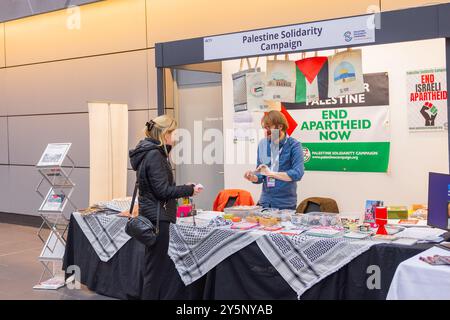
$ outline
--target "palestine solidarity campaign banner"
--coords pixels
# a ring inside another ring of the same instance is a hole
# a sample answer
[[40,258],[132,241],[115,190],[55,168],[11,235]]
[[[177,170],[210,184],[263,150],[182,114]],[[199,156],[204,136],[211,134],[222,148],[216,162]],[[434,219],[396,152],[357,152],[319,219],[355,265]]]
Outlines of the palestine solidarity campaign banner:
[[386,172],[388,168],[390,148],[389,107],[389,82],[387,73],[364,74],[364,81],[365,89],[364,93],[337,97],[317,101],[283,105],[299,125],[291,135],[303,144],[305,169],[315,171],[381,172]]
[[407,84],[408,102],[407,106],[408,112],[408,122],[410,131],[441,131],[448,128],[447,107],[447,98],[446,68],[439,69],[419,70],[407,72]]

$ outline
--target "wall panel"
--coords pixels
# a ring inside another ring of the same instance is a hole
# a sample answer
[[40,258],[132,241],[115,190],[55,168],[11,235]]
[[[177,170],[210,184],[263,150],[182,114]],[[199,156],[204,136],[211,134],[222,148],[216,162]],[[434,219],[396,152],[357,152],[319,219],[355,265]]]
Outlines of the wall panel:
[[4,68],[0,69],[0,116],[4,116],[7,115],[7,108],[5,96],[6,80],[6,70],[7,69]]
[[81,112],[87,112],[87,101],[109,101],[129,104],[129,109],[140,108],[146,108],[148,104],[147,95],[147,55],[145,50],[125,53],[39,64],[10,68],[6,68],[5,102],[9,115],[20,115],[54,113]]
[[150,48],[147,52],[148,56],[148,94],[149,108],[152,109],[157,109],[157,70],[155,66],[155,50]]
[[237,0],[223,1],[218,5],[216,1],[202,0],[168,0],[164,1],[152,0],[147,0],[147,12],[148,46],[153,47],[155,43],[190,38],[225,33],[275,26],[292,24],[325,19],[362,14],[366,13],[369,6],[379,1],[367,0],[358,1],[350,0],[324,1],[306,0],[301,1],[295,0],[289,0],[274,2],[263,2],[255,0],[241,1]]
[[[10,168],[10,181],[8,189],[9,205],[9,212],[31,215],[39,215],[38,209],[43,201],[35,191],[36,186],[40,180],[40,176],[34,167],[12,166]],[[89,184],[89,169],[75,169],[71,177],[76,185],[73,193],[72,200],[78,208],[84,208],[88,206]],[[43,184],[41,191],[45,195],[51,187],[47,184]],[[69,204],[66,204],[65,215],[73,211]]]
[[7,57],[6,62],[7,66],[18,65],[77,57],[146,48],[145,0],[109,0],[79,7],[79,13],[72,9],[62,10],[8,22],[5,23]]
[[131,170],[128,170],[128,174],[127,179],[128,177],[127,190],[127,196],[131,196],[133,195],[134,187],[135,187],[136,175],[135,171]]
[[9,117],[9,130],[10,164],[19,164],[34,165],[38,162],[43,151],[48,143],[67,142],[71,142],[72,146],[69,152],[76,166],[85,167],[89,167],[89,126],[88,114],[76,114],[45,116]]
[[8,162],[8,137],[7,122],[7,118],[5,117],[0,117],[0,164],[7,164]]
[[6,67],[5,66],[5,52],[4,35],[4,31],[5,27],[4,23],[0,23],[0,68]]
[[[130,111],[128,114],[128,122],[129,120],[128,127],[129,131],[128,138],[128,149],[134,149],[137,144],[144,136],[144,132],[145,124],[149,119],[149,110],[143,111]],[[128,158],[128,168],[131,169],[131,165]]]
[[10,210],[9,191],[9,166],[0,165],[0,212],[13,212]]

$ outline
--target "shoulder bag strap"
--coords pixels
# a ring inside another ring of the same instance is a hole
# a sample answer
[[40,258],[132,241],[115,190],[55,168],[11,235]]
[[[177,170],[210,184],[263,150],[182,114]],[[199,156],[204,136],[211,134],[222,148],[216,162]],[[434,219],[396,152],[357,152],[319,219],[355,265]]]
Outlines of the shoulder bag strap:
[[[137,193],[139,186],[139,176],[140,172],[139,170],[141,166],[141,164],[140,164],[136,171],[137,175],[136,176],[135,188],[134,189],[130,207],[129,211],[130,215],[129,219],[130,219],[134,218],[132,216],[136,198],[137,198]],[[156,234],[159,234],[159,224],[161,207],[161,203],[162,202],[158,201],[157,210],[157,217]]]

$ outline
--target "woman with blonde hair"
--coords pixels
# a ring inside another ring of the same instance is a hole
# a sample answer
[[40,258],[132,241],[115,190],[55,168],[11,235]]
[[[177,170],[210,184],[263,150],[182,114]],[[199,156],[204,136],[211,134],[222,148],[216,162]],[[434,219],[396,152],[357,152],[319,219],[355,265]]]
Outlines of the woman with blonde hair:
[[167,115],[162,115],[147,122],[145,132],[146,138],[140,141],[135,149],[130,151],[130,160],[132,167],[136,172],[139,188],[138,202],[139,206],[139,215],[146,216],[155,226],[157,222],[157,214],[159,210],[159,233],[155,244],[151,247],[146,247],[145,256],[144,282],[142,295],[142,299],[176,299],[183,298],[184,286],[172,261],[167,253],[169,241],[169,223],[176,223],[176,199],[196,195],[202,190],[193,184],[176,186],[169,158],[169,154],[173,144],[173,133],[177,126],[176,120]]

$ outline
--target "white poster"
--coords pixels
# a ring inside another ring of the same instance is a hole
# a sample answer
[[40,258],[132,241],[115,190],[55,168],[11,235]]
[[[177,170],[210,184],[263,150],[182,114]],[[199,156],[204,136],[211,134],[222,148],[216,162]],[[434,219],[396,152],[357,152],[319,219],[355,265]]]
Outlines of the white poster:
[[446,68],[434,68],[436,69],[418,70],[407,72],[407,101],[408,123],[410,131],[440,131],[448,129],[447,106],[447,102],[448,96],[446,78]]
[[71,143],[52,143],[47,145],[47,146],[37,165],[38,167],[61,166],[71,146]]

